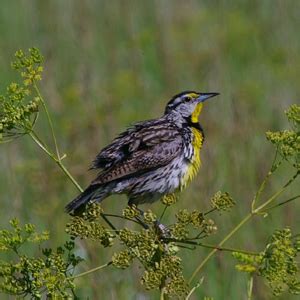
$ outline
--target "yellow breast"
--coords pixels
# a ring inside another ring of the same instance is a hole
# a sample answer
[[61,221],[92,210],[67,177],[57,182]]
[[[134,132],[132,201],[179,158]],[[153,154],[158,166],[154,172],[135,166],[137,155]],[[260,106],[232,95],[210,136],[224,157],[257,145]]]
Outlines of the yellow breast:
[[193,152],[193,156],[182,179],[180,188],[181,190],[185,188],[190,181],[195,177],[199,170],[201,164],[200,151],[201,148],[203,143],[203,137],[200,131],[195,128],[192,128],[193,138],[192,142]]

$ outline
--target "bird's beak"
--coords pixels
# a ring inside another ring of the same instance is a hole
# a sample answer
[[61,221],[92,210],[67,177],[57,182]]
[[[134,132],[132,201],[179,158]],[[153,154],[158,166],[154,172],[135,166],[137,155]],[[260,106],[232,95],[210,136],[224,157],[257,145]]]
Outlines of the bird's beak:
[[200,93],[200,95],[197,99],[197,100],[199,103],[202,102],[206,101],[208,99],[216,96],[220,94],[218,93]]

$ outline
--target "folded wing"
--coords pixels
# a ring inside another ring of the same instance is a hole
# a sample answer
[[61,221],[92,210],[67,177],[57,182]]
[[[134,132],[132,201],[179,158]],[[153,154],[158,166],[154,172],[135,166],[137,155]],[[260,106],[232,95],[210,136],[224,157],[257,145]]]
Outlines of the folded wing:
[[101,168],[102,170],[92,184],[102,184],[134,174],[140,174],[167,164],[179,154],[182,150],[182,140],[181,135],[177,128],[172,127],[164,122],[157,120],[155,124],[151,121],[151,128],[147,127],[147,122],[139,123],[130,128],[114,140],[110,145],[106,147],[99,153],[94,162],[92,168]]

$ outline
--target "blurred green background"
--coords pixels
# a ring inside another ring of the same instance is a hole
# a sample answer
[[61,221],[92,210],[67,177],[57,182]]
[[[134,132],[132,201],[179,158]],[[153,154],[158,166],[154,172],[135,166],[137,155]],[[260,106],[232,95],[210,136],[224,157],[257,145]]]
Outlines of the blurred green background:
[[[54,0],[50,1],[2,0],[0,10],[0,88],[3,93],[7,84],[16,78],[9,63],[18,48],[39,47],[45,57],[45,70],[41,88],[54,120],[60,147],[67,156],[64,163],[84,187],[95,175],[86,170],[99,150],[128,125],[136,121],[161,116],[166,103],[173,94],[189,89],[207,92],[220,92],[221,96],[207,104],[201,116],[201,121],[206,133],[206,139],[202,154],[203,165],[198,177],[182,195],[174,209],[189,208],[208,209],[210,197],[218,190],[228,191],[238,203],[232,213],[215,217],[219,230],[216,236],[206,242],[217,243],[249,210],[251,199],[271,163],[274,151],[265,138],[264,131],[286,129],[287,123],[282,112],[292,103],[299,103],[300,95],[300,2],[291,0],[283,1],[270,0],[226,1],[106,1]],[[78,192],[55,165],[32,142],[27,136],[0,147],[1,227],[6,227],[10,218],[17,217],[26,222],[30,221],[51,232],[51,246],[60,245],[67,237],[64,230],[68,217],[64,212],[64,207]],[[141,270],[136,266],[126,271],[107,269],[77,280],[79,295],[84,299],[158,299],[157,292],[145,292],[139,281]],[[204,276],[204,283],[197,291],[193,299],[202,299],[205,295],[219,299],[246,299],[247,276],[234,271],[234,261],[229,254],[218,253],[206,266],[199,278]],[[299,231],[299,202],[273,212],[268,218],[256,218],[246,226],[226,245],[253,250],[262,250],[268,237],[274,230],[288,225]],[[95,244],[78,242],[79,253],[88,259],[82,270],[106,263],[114,250],[102,249]],[[185,274],[189,276],[208,251],[201,248],[192,253],[188,249],[181,252],[186,264]],[[113,197],[102,203],[106,211],[119,212],[127,204],[124,197]],[[261,280],[254,279],[254,299],[272,299],[271,292]],[[287,179],[289,171],[286,167],[267,189],[269,194]],[[51,141],[45,118],[41,117],[37,124],[40,135]],[[158,213],[163,207],[158,203],[151,207]],[[280,299],[297,299],[286,294]],[[167,218],[173,216],[170,208]],[[295,194],[296,184],[290,193]]]

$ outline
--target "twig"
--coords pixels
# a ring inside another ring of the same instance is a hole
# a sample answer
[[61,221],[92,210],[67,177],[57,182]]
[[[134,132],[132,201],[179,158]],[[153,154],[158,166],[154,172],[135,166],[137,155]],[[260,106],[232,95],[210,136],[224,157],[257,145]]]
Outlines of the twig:
[[168,205],[165,205],[164,209],[159,219],[159,221],[161,221],[165,213],[167,208],[168,208]]
[[200,284],[201,286],[204,280],[204,277],[202,277],[198,283],[192,288],[185,299],[186,300],[190,299],[191,295],[193,294],[196,289],[200,287]]
[[190,245],[198,246],[211,249],[215,249],[216,251],[220,251],[237,252],[251,255],[255,255],[255,256],[259,255],[259,253],[238,249],[226,247],[222,247],[218,245],[214,245],[203,243],[199,243],[186,239],[188,240],[179,240],[170,238],[166,238],[165,240],[171,242],[182,243]]
[[76,180],[74,178],[66,168],[61,161],[62,160],[58,160],[57,163],[58,165],[65,174],[72,182],[80,192],[83,192],[83,190]]
[[73,279],[74,279],[90,274],[106,267],[112,264],[112,261],[109,262],[105,264],[91,269],[87,271],[83,272],[71,277],[68,278]]
[[297,199],[300,198],[300,195],[296,195],[298,196],[295,196],[279,203],[275,205],[268,207],[263,211],[261,212],[263,213],[278,207],[284,205]]
[[30,131],[29,134],[29,135],[40,148],[45,152],[54,160],[56,160],[56,159],[52,152],[51,153],[49,149],[48,151],[48,148],[40,139],[34,131]]
[[119,215],[106,213],[101,214],[107,217],[112,217],[119,218],[134,222],[135,223],[141,225],[139,222],[133,219],[130,219],[130,218]]
[[54,130],[54,128],[51,117],[50,116],[47,106],[43,98],[35,81],[33,82],[33,86],[38,96],[41,101],[41,102],[46,114],[48,122],[51,132],[53,140],[55,147],[57,158],[60,162],[60,156],[57,141]]
[[254,210],[255,205],[259,198],[260,198],[261,194],[265,188],[266,185],[268,181],[272,175],[278,169],[282,162],[282,160],[277,164],[275,164],[277,157],[278,152],[278,148],[277,147],[276,151],[272,164],[270,170],[265,177],[260,186],[251,204],[251,211],[255,211]]
[[209,210],[204,213],[204,215],[207,215],[215,211],[216,209],[217,208],[213,208]]
[[65,174],[72,182],[75,186],[80,192],[83,192],[83,190],[77,182],[63,164],[51,151],[48,147],[38,136],[34,131],[30,131],[29,134],[30,136],[39,147],[50,156],[61,169]]
[[262,212],[260,211],[267,206],[279,196],[298,176],[300,174],[300,170],[298,170],[292,178],[277,192],[272,196],[264,203],[258,207],[258,208],[253,211],[254,214]]
[[250,275],[250,276],[247,286],[247,300],[251,300],[252,299],[253,285],[253,275]]

